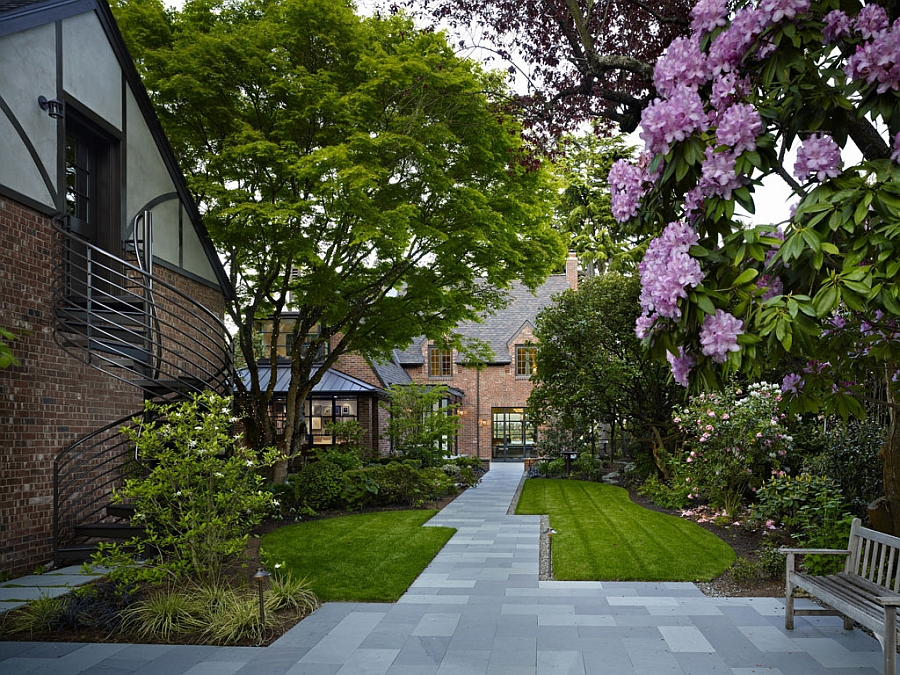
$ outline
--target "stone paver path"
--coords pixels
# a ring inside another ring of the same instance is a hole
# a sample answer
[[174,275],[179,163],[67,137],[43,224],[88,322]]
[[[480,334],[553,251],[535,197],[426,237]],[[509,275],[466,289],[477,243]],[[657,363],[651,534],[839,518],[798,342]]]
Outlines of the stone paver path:
[[75,675],[523,675],[874,675],[881,672],[882,655],[877,641],[859,630],[846,632],[836,617],[797,617],[795,631],[783,630],[784,602],[771,598],[708,598],[688,583],[539,582],[539,516],[508,516],[508,509],[522,475],[522,464],[495,464],[477,489],[467,490],[428,524],[456,527],[455,535],[397,604],[328,603],[267,648],[226,648],[190,646],[0,642],[0,674]]

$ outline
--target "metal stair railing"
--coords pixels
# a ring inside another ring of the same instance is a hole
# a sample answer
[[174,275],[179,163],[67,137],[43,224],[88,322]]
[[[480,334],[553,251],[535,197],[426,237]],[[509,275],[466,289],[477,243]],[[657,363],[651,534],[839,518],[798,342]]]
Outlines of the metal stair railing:
[[[221,319],[177,287],[153,274],[151,214],[147,211],[134,219],[133,260],[120,258],[87,241],[65,228],[65,219],[54,219],[56,268],[54,276],[55,340],[63,350],[94,368],[141,390],[145,398],[159,401],[183,399],[188,394],[212,390],[228,396],[234,381],[231,338]],[[105,509],[115,488],[121,485],[131,471],[140,469],[131,441],[120,430],[145,417],[142,409],[92,432],[61,451],[54,460],[54,551],[58,562],[61,548],[73,541],[75,526],[106,519]]]

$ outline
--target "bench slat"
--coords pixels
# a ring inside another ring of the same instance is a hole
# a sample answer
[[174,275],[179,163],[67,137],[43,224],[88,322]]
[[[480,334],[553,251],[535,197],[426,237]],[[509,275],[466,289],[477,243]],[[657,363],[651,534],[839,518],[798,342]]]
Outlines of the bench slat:
[[856,580],[838,575],[827,577],[815,577],[799,574],[794,576],[794,584],[819,598],[836,610],[879,634],[883,634],[884,609],[874,598],[891,593],[883,589],[874,592],[856,584]]

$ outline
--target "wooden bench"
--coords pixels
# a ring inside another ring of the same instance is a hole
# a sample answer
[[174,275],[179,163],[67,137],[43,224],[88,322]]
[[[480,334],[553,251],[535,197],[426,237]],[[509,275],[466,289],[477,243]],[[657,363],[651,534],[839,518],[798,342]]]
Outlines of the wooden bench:
[[[859,518],[853,520],[847,550],[780,548],[786,556],[786,590],[785,629],[793,630],[795,615],[836,615],[844,617],[844,629],[852,630],[854,621],[872,630],[884,649],[884,674],[894,675],[896,671],[897,627],[897,609],[900,604],[900,538],[863,527]],[[846,559],[844,572],[826,576],[812,576],[795,570],[795,556],[801,554],[845,555]],[[794,590],[799,587],[826,605],[831,609],[794,609]]]

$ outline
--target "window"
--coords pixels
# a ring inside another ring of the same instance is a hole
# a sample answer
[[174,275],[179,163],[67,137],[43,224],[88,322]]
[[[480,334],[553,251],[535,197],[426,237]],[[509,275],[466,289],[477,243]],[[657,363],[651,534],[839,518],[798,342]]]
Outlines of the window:
[[536,374],[536,347],[523,345],[516,345],[516,376],[527,377]]
[[336,445],[346,442],[343,438],[333,435],[333,429],[332,425],[336,423],[358,421],[358,398],[345,398],[327,397],[313,399],[306,402],[306,415],[310,440],[313,445]]
[[430,346],[429,350],[428,373],[429,377],[442,377],[447,378],[452,377],[452,350],[434,346]]
[[492,457],[499,459],[517,459],[533,456],[533,449],[537,439],[537,424],[529,419],[527,408],[492,408]]
[[[295,342],[294,330],[296,325],[296,320],[291,318],[283,318],[280,322],[278,340],[275,346],[277,355],[283,357],[290,357],[292,353]],[[271,343],[274,327],[274,323],[272,319],[256,322],[256,331],[261,336],[263,357],[267,357]],[[308,335],[302,346],[307,350],[312,342],[319,339],[323,335],[322,324],[318,324]],[[323,361],[329,352],[330,345],[325,341],[317,345],[316,360]]]

